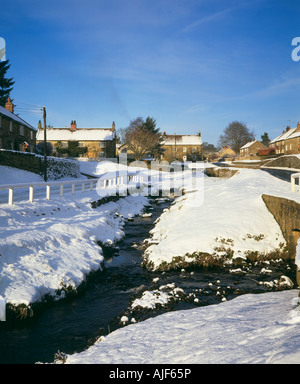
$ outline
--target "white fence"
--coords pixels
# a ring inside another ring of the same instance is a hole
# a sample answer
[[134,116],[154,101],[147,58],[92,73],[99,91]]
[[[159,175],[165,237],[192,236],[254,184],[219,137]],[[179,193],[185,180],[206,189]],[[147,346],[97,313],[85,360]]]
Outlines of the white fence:
[[291,192],[295,192],[296,186],[296,179],[298,179],[299,189],[299,194],[300,192],[300,173],[296,173],[291,175]]
[[[45,190],[45,198],[50,201],[51,191],[55,191],[55,193],[59,192],[61,198],[63,197],[65,192],[71,192],[73,196],[77,190],[82,192],[94,190],[96,187],[102,189],[119,186],[127,186],[131,182],[139,182],[146,183],[147,181],[145,175],[144,175],[137,172],[133,173],[120,174],[118,173],[107,174],[101,177],[93,179],[85,179],[65,181],[41,182],[12,184],[6,185],[0,185],[0,190],[8,190],[8,204],[13,206],[14,198],[14,193],[16,189],[22,189],[22,196],[27,191],[29,203],[34,201],[34,190],[38,190],[40,196],[41,189]],[[79,189],[75,188],[79,186]]]

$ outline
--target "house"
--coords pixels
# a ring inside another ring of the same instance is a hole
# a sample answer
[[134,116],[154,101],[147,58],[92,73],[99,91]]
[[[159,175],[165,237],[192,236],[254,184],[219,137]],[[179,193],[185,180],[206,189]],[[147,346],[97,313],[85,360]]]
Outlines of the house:
[[9,97],[4,109],[4,107],[0,106],[0,149],[5,149],[21,151],[26,152],[35,152],[36,138],[36,129],[18,116],[14,114],[14,106]]
[[202,144],[201,131],[196,135],[167,135],[164,131],[161,144],[164,151],[161,159],[171,162],[174,160],[183,161],[198,161],[202,160]]
[[124,144],[117,144],[116,146],[117,156],[120,156],[122,154],[126,154],[128,162],[129,161],[134,161],[135,159],[135,158],[134,154],[132,150],[128,149],[128,147],[127,143],[122,143]]
[[254,141],[246,143],[245,145],[240,148],[240,157],[243,157],[243,159],[248,160],[254,159],[258,159],[258,158],[257,154],[259,149],[263,149],[267,148],[265,145],[257,140],[254,140]]
[[[112,128],[78,128],[76,121],[71,121],[70,128],[54,128],[46,127],[46,134],[47,142],[51,142],[53,149],[53,154],[58,156],[73,157],[104,158],[116,158],[116,141],[115,122],[112,123]],[[41,127],[41,123],[39,122],[37,137],[37,143],[44,142],[44,128]]]
[[227,158],[229,158],[235,156],[235,154],[236,154],[234,150],[232,150],[229,146],[225,146],[217,153],[216,154],[218,159]]
[[300,153],[300,123],[298,122],[297,126],[294,128],[287,127],[285,131],[279,136],[274,139],[270,142],[269,147],[274,149],[276,154],[281,155],[285,155],[296,154]]

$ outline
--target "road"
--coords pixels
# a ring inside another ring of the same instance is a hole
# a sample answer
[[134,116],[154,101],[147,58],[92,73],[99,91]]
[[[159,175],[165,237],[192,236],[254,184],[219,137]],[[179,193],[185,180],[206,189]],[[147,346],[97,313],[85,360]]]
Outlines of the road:
[[[273,169],[261,168],[261,170],[265,171],[278,178],[282,180],[290,182],[291,178],[291,175],[299,172],[286,170],[278,169]],[[297,185],[297,181],[296,179],[296,183]]]

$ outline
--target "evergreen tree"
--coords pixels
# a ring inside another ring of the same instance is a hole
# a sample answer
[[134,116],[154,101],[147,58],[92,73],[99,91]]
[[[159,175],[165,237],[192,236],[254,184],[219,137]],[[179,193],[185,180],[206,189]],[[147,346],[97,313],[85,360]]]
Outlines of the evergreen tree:
[[266,132],[262,135],[261,136],[262,141],[261,141],[264,145],[268,147],[271,140],[270,139],[267,132]]
[[6,103],[11,91],[12,91],[13,87],[12,87],[14,83],[13,78],[6,78],[6,74],[8,70],[10,67],[9,60],[0,62],[0,105],[4,107]]

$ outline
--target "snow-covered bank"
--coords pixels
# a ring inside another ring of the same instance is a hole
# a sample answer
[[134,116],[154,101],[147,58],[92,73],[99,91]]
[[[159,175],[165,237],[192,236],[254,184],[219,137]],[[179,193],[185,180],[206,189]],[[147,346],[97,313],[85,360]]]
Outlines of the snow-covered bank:
[[82,353],[67,356],[66,364],[202,364],[260,364],[299,363],[300,355],[300,310],[296,305],[298,301],[298,290],[290,290],[281,292],[243,295],[231,301],[209,306],[184,311],[170,312],[140,323],[129,325],[114,332],[105,337],[101,337],[97,343]]
[[205,178],[203,185],[204,190],[187,191],[186,195],[179,197],[174,205],[161,216],[155,227],[151,232],[152,238],[148,239],[149,246],[145,253],[145,258],[149,267],[155,269],[172,262],[174,257],[179,257],[189,263],[194,261],[196,256],[202,253],[206,253],[212,255],[216,258],[229,253],[234,258],[244,258],[251,253],[269,254],[273,252],[281,253],[286,243],[279,226],[265,205],[261,196],[265,194],[277,195],[297,200],[299,196],[290,192],[290,183],[277,179],[270,175],[259,170],[240,169],[238,173],[229,179],[215,178]]
[[[74,290],[84,281],[87,274],[102,267],[103,257],[98,242],[103,244],[117,242],[123,235],[124,219],[139,214],[145,206],[149,204],[147,196],[143,196],[139,194],[125,196],[114,202],[108,203],[99,207],[91,206],[91,202],[99,200],[101,191],[86,191],[85,193],[67,194],[62,198],[53,194],[50,201],[37,198],[33,204],[26,202],[26,193],[23,197],[24,201],[16,203],[12,206],[5,204],[0,204],[0,298],[16,306],[22,304],[27,305],[41,301],[47,296],[57,300],[64,297],[65,291]],[[133,168],[108,162],[88,162],[90,174],[104,175],[120,169],[125,172]],[[35,181],[38,176],[29,172],[2,167],[0,170],[4,179],[6,174],[11,183],[15,183]],[[155,179],[155,189],[170,187],[170,183],[176,176],[165,173],[161,178]],[[115,195],[114,188],[101,190],[105,196],[111,192]],[[182,187],[182,178],[179,178],[178,185]],[[190,180],[191,172],[187,172],[188,176],[185,180]],[[147,169],[141,171],[148,173]]]
[[61,198],[54,198],[50,201],[40,201],[36,203],[18,203],[13,206],[9,206],[4,204],[0,206],[0,294],[7,302],[15,305],[39,302],[48,294],[56,299],[64,297],[64,290],[75,289],[82,283],[89,272],[100,268],[103,261],[101,249],[97,242],[110,243],[117,241],[124,235],[122,228],[124,224],[124,218],[138,214],[148,202],[147,198],[142,196],[128,196],[95,208],[91,208],[91,202],[100,199],[95,190],[80,196]]

